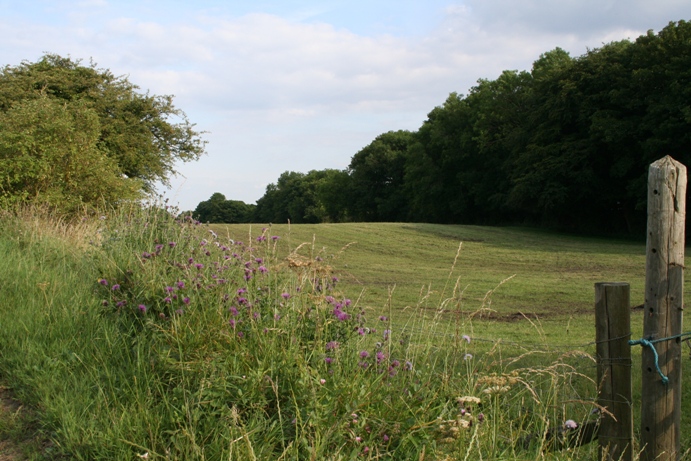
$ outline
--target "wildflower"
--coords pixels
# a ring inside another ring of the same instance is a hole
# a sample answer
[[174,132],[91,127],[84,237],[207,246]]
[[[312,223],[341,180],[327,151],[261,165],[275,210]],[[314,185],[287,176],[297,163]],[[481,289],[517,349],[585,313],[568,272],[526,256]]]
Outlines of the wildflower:
[[383,338],[384,340],[388,340],[391,333],[391,330],[389,329],[385,330],[384,330],[383,334]]
[[365,329],[363,328],[358,328],[358,333],[360,336],[364,336],[366,333]]
[[362,438],[360,436],[356,436],[355,439],[356,442],[359,443],[361,442]]
[[481,403],[481,399],[473,396],[462,396],[464,397],[459,397],[456,399],[459,404],[464,407],[470,406],[473,405],[477,405]]
[[570,430],[576,429],[578,426],[578,425],[574,420],[568,419],[564,424],[565,429]]
[[191,257],[189,258],[188,259],[188,264],[190,264],[190,265],[194,263],[194,259]]
[[177,244],[178,243],[172,241],[168,243],[168,245],[170,248],[174,248]]
[[287,300],[291,297],[290,293],[284,292],[281,296],[286,300]]
[[142,254],[142,258],[147,259],[151,258],[152,254],[151,254],[147,252],[143,252]]
[[351,305],[352,301],[349,299],[345,299],[344,302],[345,306],[347,307]]
[[181,315],[183,315],[184,312],[183,309],[178,309],[174,312],[176,312],[176,314]]
[[238,303],[241,304],[245,304],[247,303],[247,299],[243,297],[239,297],[237,300]]
[[409,371],[413,369],[413,365],[412,362],[408,361],[406,361],[404,366],[405,370]]
[[370,450],[368,446],[365,446],[363,449],[363,454],[367,454]]
[[385,360],[386,356],[383,351],[378,351],[376,354],[377,365],[378,364]]
[[108,286],[108,283],[106,279],[99,279],[98,282],[100,284],[103,286]]
[[255,258],[255,261],[256,263],[261,265],[263,263],[263,259],[261,258]]
[[364,359],[365,358],[369,357],[369,352],[365,350],[364,350],[359,353],[359,356]]
[[229,310],[233,316],[237,316],[238,315],[238,311],[236,307],[235,306],[231,306],[229,309]]
[[332,364],[333,362],[333,358],[329,357],[325,357],[325,359],[324,359],[326,364]]
[[238,338],[242,339],[244,336],[244,332],[241,331],[237,333]]
[[326,351],[334,350],[338,348],[340,346],[339,342],[335,341],[331,341],[326,344]]
[[234,319],[230,319],[229,322],[230,325],[234,330],[236,326],[236,320]]
[[369,366],[368,362],[364,361],[362,361],[358,363],[359,366],[364,369],[368,368]]
[[258,269],[260,273],[267,273],[268,271],[268,269],[264,266],[263,265],[258,268]]
[[185,297],[184,299],[183,297],[183,303],[187,305],[190,303],[190,299],[189,297]]
[[275,314],[274,317],[275,320],[278,321],[281,319],[281,315],[279,314]]
[[205,267],[203,266],[205,265],[198,263],[194,265],[196,266],[195,267],[199,270]]
[[239,295],[243,294],[247,292],[247,289],[245,288],[241,288],[237,290],[237,294]]
[[270,238],[274,241],[276,241],[280,239],[280,237],[278,236],[273,236]]
[[157,254],[161,252],[164,246],[165,245],[159,244],[158,243],[155,247],[155,250]]
[[467,353],[465,354],[463,359],[465,360],[469,360],[473,358],[473,355],[469,353]]
[[169,297],[165,297],[164,299],[164,303],[171,303],[172,301],[173,300]]
[[391,365],[392,368],[398,367],[400,364],[401,363],[397,360],[393,360],[390,365]]
[[332,281],[333,283],[337,283],[339,280],[339,278],[334,276],[333,278],[332,276]]
[[477,416],[478,421],[481,423],[484,421],[484,415],[485,414],[481,413]]
[[138,307],[139,310],[143,313],[145,313],[147,309],[147,308],[144,304],[140,304]]
[[178,289],[184,289],[185,287],[185,283],[182,281],[178,281],[177,284]]
[[125,306],[127,302],[125,300],[121,300],[123,301],[120,301],[116,303],[116,307],[118,307],[119,308]]
[[382,438],[384,442],[388,442],[390,439],[388,435],[386,434],[385,433],[382,437]]
[[110,288],[114,291],[118,290],[120,289],[120,285],[119,284],[115,284]]
[[384,322],[388,320],[389,319],[385,316],[381,316],[380,315],[379,320]]
[[471,342],[471,338],[467,335],[463,335],[462,338],[462,340],[464,340],[469,344]]
[[326,382],[326,380],[322,378],[323,379],[319,379],[321,380],[319,381],[321,385],[324,385]]

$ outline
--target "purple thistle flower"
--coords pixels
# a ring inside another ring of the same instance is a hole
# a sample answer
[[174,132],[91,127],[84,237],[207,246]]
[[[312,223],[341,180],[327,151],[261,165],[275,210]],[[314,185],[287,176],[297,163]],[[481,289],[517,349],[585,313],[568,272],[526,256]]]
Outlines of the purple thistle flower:
[[340,346],[339,342],[335,341],[331,341],[326,344],[326,351],[328,351],[338,349],[339,345]]
[[483,413],[479,413],[481,414],[478,414],[477,418],[480,423],[482,423],[483,422],[485,417]]
[[126,306],[127,301],[125,300],[121,300],[123,301],[120,301],[116,303],[116,307],[118,307],[119,308],[124,306],[125,304]]
[[229,309],[229,310],[233,316],[237,316],[238,315],[238,311],[236,307],[235,306],[231,306]]
[[364,369],[368,368],[369,366],[368,362],[364,361],[362,361],[358,363],[359,366]]
[[359,353],[359,356],[364,359],[365,358],[369,357],[369,352],[365,350],[364,350]]
[[351,305],[352,301],[349,299],[345,299],[344,302],[345,306],[347,307]]
[[160,253],[162,250],[164,246],[165,245],[159,244],[158,243],[155,247],[155,249],[156,253]]
[[165,297],[167,298],[164,298],[164,303],[171,303],[172,301],[173,300],[169,297]]
[[142,311],[140,312],[145,313],[147,311],[147,307],[145,305],[141,304],[138,307],[139,311]]
[[106,279],[99,279],[98,283],[99,282],[102,286],[108,286],[108,283]]
[[381,364],[380,363],[385,360],[386,356],[383,351],[378,351],[376,354],[376,358],[377,364]]
[[255,257],[255,261],[256,263],[261,265],[263,262],[263,258],[258,258],[260,257],[256,258]]
[[199,270],[205,267],[204,266],[204,265],[200,263],[196,263],[198,264],[195,264],[195,267]]
[[168,243],[168,244],[170,248],[174,248],[177,244],[178,243],[172,241]]
[[405,370],[409,371],[413,369],[413,365],[412,362],[408,361],[406,361],[404,366]]
[[247,299],[243,297],[239,297],[237,300],[238,303],[241,304],[245,304],[247,303]]
[[270,238],[274,241],[276,241],[280,239],[280,237],[278,236],[273,236]]
[[290,293],[284,292],[281,296],[286,300],[287,300],[291,297]]
[[190,299],[189,297],[185,297],[184,299],[183,297],[183,303],[187,305],[190,303]]
[[245,288],[241,288],[237,290],[237,294],[239,295],[243,294],[247,292],[247,289]]
[[258,269],[260,273],[267,273],[268,271],[268,269],[264,266],[263,265],[258,268]]
[[230,325],[234,330],[236,326],[236,320],[234,319],[230,319],[229,322]]
[[325,357],[325,359],[324,359],[326,364],[332,364],[334,359],[330,357]]
[[391,367],[395,367],[394,368],[399,366],[400,364],[401,363],[397,360],[393,360],[391,363]]
[[190,264],[190,265],[194,263],[194,259],[191,257],[189,258],[188,259],[188,264]]
[[388,442],[390,439],[388,435],[386,434],[385,433],[382,437],[382,438],[384,442]]
[[176,312],[176,314],[181,315],[183,315],[184,312],[183,309],[178,309],[174,312]]
[[118,290],[120,289],[120,285],[118,284],[114,284],[111,289],[114,291]]
[[184,289],[185,287],[185,283],[182,281],[178,281],[177,283],[177,287],[180,289]]
[[166,286],[165,289],[166,292],[171,293],[174,291],[174,288],[170,286]]
[[242,339],[244,336],[244,332],[241,331],[237,333],[238,338]]
[[384,322],[388,320],[389,319],[385,316],[380,316],[379,319],[380,321]]

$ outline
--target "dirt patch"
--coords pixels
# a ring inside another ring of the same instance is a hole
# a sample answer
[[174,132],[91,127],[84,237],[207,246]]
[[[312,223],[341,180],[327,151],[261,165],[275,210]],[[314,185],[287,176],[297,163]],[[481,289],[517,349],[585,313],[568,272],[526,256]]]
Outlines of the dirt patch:
[[31,422],[32,416],[30,410],[23,406],[15,397],[11,390],[6,387],[0,385],[0,461],[22,461],[27,460],[30,453],[36,454],[47,449],[51,444],[43,441],[35,437],[36,431],[31,428]]

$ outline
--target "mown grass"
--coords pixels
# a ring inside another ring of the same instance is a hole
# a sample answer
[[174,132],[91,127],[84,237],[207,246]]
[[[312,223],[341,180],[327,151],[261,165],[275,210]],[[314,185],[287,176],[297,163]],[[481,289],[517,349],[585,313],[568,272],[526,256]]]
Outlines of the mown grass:
[[[25,425],[44,441],[32,455],[37,459],[422,459],[597,459],[596,444],[555,452],[545,434],[559,434],[565,420],[590,421],[596,391],[593,362],[592,283],[605,280],[629,280],[635,304],[643,288],[631,275],[641,271],[642,246],[634,243],[570,238],[527,230],[452,226],[372,224],[252,227],[209,227],[179,222],[159,208],[118,212],[68,225],[48,216],[7,216],[0,223],[0,295],[0,380],[38,415]],[[3,438],[19,432],[15,425],[0,426]]]

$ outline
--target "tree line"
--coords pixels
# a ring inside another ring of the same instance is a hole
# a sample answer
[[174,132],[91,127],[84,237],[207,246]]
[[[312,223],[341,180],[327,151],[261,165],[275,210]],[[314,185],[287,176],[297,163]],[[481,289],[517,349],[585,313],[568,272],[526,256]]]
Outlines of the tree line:
[[369,221],[400,221],[472,224],[525,224],[578,232],[640,234],[646,223],[647,170],[650,163],[667,154],[687,165],[691,159],[691,23],[683,20],[671,23],[656,34],[652,30],[633,41],[625,40],[610,43],[574,58],[559,47],[541,55],[528,71],[506,70],[494,80],[480,80],[465,96],[452,92],[442,105],[434,108],[417,131],[392,131],[382,134],[354,155],[346,170],[314,170],[307,173],[285,171],[254,205],[226,199],[220,192],[198,206],[194,216],[203,221],[226,222],[284,222],[303,223]]

